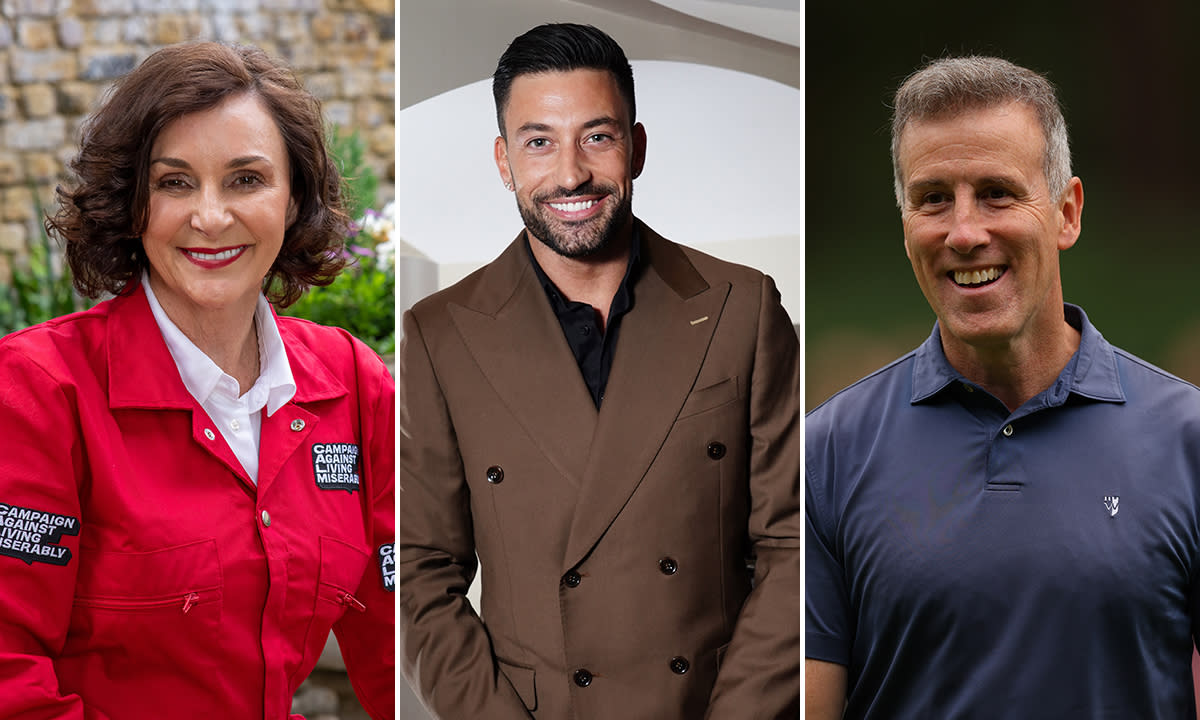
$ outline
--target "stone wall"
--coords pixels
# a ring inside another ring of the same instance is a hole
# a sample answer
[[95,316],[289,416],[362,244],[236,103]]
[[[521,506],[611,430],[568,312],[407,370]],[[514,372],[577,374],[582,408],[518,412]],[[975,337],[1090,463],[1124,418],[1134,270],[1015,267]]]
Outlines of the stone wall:
[[257,45],[295,68],[308,89],[322,101],[327,121],[358,132],[368,146],[369,161],[380,179],[379,205],[394,197],[394,49],[395,43],[394,0],[0,0],[0,285],[10,278],[11,260],[24,254],[30,242],[40,238],[36,201],[48,210],[55,208],[54,187],[65,180],[64,168],[77,149],[79,125],[114,78],[124,75],[149,54],[162,46],[190,40],[213,40]]

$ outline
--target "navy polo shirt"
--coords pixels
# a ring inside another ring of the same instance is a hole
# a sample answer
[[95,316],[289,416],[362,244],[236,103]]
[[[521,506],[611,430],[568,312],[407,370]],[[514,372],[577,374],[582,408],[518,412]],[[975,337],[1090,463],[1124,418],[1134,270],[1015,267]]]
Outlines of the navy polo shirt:
[[1108,344],[1079,307],[1065,305],[1065,317],[1081,334],[1080,347],[1054,384],[1013,412],[949,366],[937,330],[918,349],[844,390],[808,414],[806,421],[806,657],[847,665],[849,718],[961,718],[1000,719],[1195,718],[1190,658],[1200,616],[1197,579],[1200,544],[1200,389]]

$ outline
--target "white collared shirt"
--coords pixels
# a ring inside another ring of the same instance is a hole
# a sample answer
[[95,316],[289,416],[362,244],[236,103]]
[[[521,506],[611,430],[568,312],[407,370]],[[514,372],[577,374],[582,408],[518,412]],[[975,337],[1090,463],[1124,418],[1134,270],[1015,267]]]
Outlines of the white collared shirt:
[[262,413],[265,408],[268,418],[291,400],[295,393],[296,387],[280,333],[269,304],[263,295],[259,294],[254,320],[258,330],[260,373],[254,384],[246,393],[239,396],[239,385],[236,379],[224,372],[185,335],[168,317],[152,290],[147,273],[143,273],[142,282],[153,315],[186,388],[205,411],[255,484],[258,480],[259,451]]

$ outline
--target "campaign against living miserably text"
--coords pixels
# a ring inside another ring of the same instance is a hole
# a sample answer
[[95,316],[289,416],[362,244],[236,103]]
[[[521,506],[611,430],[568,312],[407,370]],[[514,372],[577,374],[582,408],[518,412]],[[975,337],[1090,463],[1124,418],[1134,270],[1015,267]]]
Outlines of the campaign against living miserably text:
[[72,558],[69,548],[58,545],[63,535],[77,536],[79,532],[79,522],[77,518],[4,503],[0,503],[0,555],[17,558],[29,565],[36,562],[65,566]]

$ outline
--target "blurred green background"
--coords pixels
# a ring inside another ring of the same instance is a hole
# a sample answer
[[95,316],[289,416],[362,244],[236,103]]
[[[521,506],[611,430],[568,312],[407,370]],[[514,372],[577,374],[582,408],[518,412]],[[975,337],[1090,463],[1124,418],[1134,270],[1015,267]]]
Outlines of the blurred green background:
[[969,53],[998,55],[1047,75],[1058,89],[1070,131],[1074,173],[1083,179],[1085,198],[1082,237],[1061,257],[1065,299],[1081,306],[1109,341],[1195,383],[1200,381],[1200,285],[1191,276],[1200,263],[1200,3],[1077,1],[965,6],[951,4],[807,3],[805,49],[806,184],[805,189],[805,405],[810,410],[832,393],[920,344],[930,333],[934,317],[921,294],[904,253],[902,230],[892,190],[889,151],[890,99],[901,80],[930,58]]

